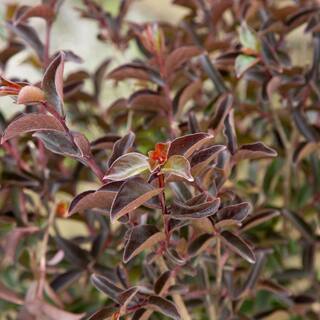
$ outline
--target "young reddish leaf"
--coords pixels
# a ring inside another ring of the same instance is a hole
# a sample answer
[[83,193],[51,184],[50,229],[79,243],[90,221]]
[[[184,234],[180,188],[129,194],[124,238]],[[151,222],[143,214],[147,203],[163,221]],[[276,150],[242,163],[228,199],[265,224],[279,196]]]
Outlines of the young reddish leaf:
[[196,256],[200,254],[203,251],[208,248],[214,238],[212,234],[205,233],[203,234],[202,234],[196,238],[189,244],[188,249],[188,255],[191,256]]
[[242,54],[238,55],[235,61],[235,70],[237,78],[239,78],[249,69],[255,65],[259,62],[259,60],[258,58]]
[[192,58],[200,54],[201,54],[202,50],[195,46],[185,46],[177,49],[170,53],[166,60],[165,66],[167,73],[172,73],[172,72],[180,67]]
[[207,133],[199,132],[201,133],[198,133],[187,135],[174,139],[171,143],[168,153],[168,157],[170,157],[174,155],[183,155],[187,158],[193,154],[196,150],[201,148],[202,145],[206,143],[211,139],[213,138],[213,136]]
[[224,243],[233,251],[250,263],[254,264],[256,260],[254,253],[250,247],[241,238],[234,234],[228,231],[223,231],[220,235],[221,238]]
[[2,135],[1,143],[25,133],[44,130],[53,130],[63,132],[64,129],[60,122],[55,118],[49,115],[43,114],[31,113],[33,114],[26,114],[21,116],[9,124],[9,125],[4,132],[3,137]]
[[16,34],[24,40],[27,44],[28,45],[34,49],[40,59],[42,59],[44,52],[44,47],[35,29],[30,26],[23,24],[15,25],[15,24],[11,22],[7,22],[7,27]]
[[113,162],[111,166],[107,171],[106,175],[104,177],[105,180],[110,180],[119,181],[124,180],[137,175],[145,171],[149,168],[148,158],[141,154],[133,152],[133,153],[124,154]]
[[276,210],[264,210],[264,211],[258,214],[254,215],[246,220],[243,224],[241,228],[241,231],[245,231],[263,223],[270,220],[271,219],[280,215],[280,212]]
[[153,187],[142,179],[138,177],[127,180],[121,187],[118,192],[113,201],[110,214],[112,222],[119,219],[119,218],[128,213],[135,210],[135,209],[144,204],[148,205],[148,200],[153,207],[158,202],[151,203],[149,200],[158,195],[162,192],[163,188],[155,188]]
[[65,55],[63,52],[60,52],[50,64],[47,69],[44,75],[42,82],[42,88],[45,93],[46,99],[50,106],[52,106],[60,115],[64,116],[63,105],[63,75]]
[[214,131],[216,133],[220,131],[226,117],[232,107],[234,102],[234,98],[232,94],[231,93],[227,93],[222,95],[221,95],[216,104],[215,111],[215,113],[209,125]]
[[260,142],[250,144],[242,145],[233,156],[232,158],[234,162],[237,162],[241,160],[248,159],[253,160],[257,159],[275,157],[277,156],[277,152],[273,149],[265,145],[264,143]]
[[32,135],[39,139],[43,142],[45,147],[52,152],[58,154],[65,155],[73,157],[81,158],[81,152],[71,139],[68,133],[59,131],[44,130],[42,131],[38,131]]
[[175,201],[172,206],[171,211],[171,215],[173,218],[178,220],[199,219],[211,216],[215,214],[216,214],[220,204],[220,198],[216,198],[216,199],[200,204],[192,205],[194,206],[189,206],[179,202]]
[[151,296],[148,300],[147,308],[157,311],[170,318],[175,320],[179,320],[181,319],[179,314],[174,304],[168,300],[165,299],[159,296]]
[[109,211],[113,200],[117,192],[102,190],[93,191],[95,190],[85,191],[85,192],[81,193],[74,198],[71,203],[68,212],[69,216],[70,216],[77,212],[83,212],[88,209],[95,208],[105,209],[105,210]]
[[170,146],[170,142],[166,143],[157,143],[154,150],[148,152],[149,159],[149,163],[151,171],[153,171],[160,166],[161,166],[167,161],[168,155],[168,151]]
[[116,159],[128,152],[128,151],[133,145],[135,139],[135,135],[134,133],[130,131],[129,133],[124,136],[120,139],[116,141],[113,147],[112,153],[108,161],[108,167],[110,167]]
[[258,36],[254,30],[248,26],[246,22],[242,22],[239,33],[239,39],[242,46],[246,49],[250,49],[256,52],[259,52],[261,45]]
[[105,294],[114,301],[118,303],[118,297],[123,291],[123,289],[119,287],[112,282],[107,278],[101,275],[96,274],[92,274],[90,279],[91,279],[92,284],[100,291]]
[[191,170],[189,161],[184,157],[180,155],[174,155],[169,158],[161,169],[161,172],[166,173],[173,174],[173,175],[181,177],[189,181],[194,181],[194,179],[191,174]]
[[161,232],[153,225],[140,225],[132,228],[128,239],[125,246],[123,257],[123,261],[126,263],[134,257],[146,249],[148,249],[157,244],[165,239],[165,234]]
[[163,272],[160,276],[156,281],[154,285],[154,292],[159,295],[160,295],[168,290],[172,283],[171,278],[172,280],[172,274],[170,270],[166,270],[168,271]]
[[31,86],[24,86],[19,92],[17,99],[17,103],[20,104],[26,104],[39,103],[39,102],[44,100],[44,93],[40,88],[33,86],[29,85]]

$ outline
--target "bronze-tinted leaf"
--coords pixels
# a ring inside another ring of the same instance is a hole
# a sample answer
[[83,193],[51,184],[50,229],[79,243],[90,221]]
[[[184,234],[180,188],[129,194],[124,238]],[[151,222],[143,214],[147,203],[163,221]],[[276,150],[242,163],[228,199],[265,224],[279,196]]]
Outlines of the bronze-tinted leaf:
[[224,220],[235,220],[238,222],[242,222],[249,214],[252,209],[252,206],[247,202],[243,202],[241,203],[224,207],[218,211],[215,217],[215,221],[218,222]]
[[216,214],[220,204],[220,198],[216,198],[216,199],[209,201],[205,203],[199,204],[193,206],[189,206],[179,202],[175,201],[172,206],[171,211],[171,215],[173,218],[178,220],[199,219],[211,216],[215,214]]
[[99,208],[108,211],[110,210],[112,202],[116,194],[116,192],[105,190],[92,190],[81,193],[74,198],[71,203],[68,211],[70,216],[77,212],[82,212],[88,209],[95,208]]
[[228,231],[223,231],[220,235],[223,242],[225,244],[233,251],[239,255],[250,263],[254,264],[256,260],[255,255],[251,248],[249,247],[247,243],[242,240],[241,238],[234,234]]
[[233,162],[237,162],[241,160],[248,159],[252,160],[264,158],[272,158],[277,156],[277,152],[273,149],[265,145],[264,143],[260,142],[255,142],[257,143],[246,144],[241,146],[233,156]]
[[3,143],[8,140],[24,133],[45,130],[51,130],[63,132],[64,129],[60,122],[52,116],[44,114],[33,113],[31,114],[26,114],[19,117],[15,120],[9,124],[4,133],[0,142]]
[[113,147],[112,153],[109,159],[108,160],[108,166],[110,167],[116,159],[128,152],[129,150],[133,145],[135,139],[135,135],[134,133],[130,131],[129,133],[124,136],[120,139],[116,141]]
[[226,117],[232,107],[234,102],[234,98],[232,94],[228,93],[221,95],[216,104],[215,109],[215,113],[213,117],[210,122],[209,127],[213,129],[215,133],[216,133],[220,131]]
[[313,242],[315,238],[314,233],[310,225],[305,222],[305,220],[296,213],[294,211],[288,210],[284,209],[286,210],[282,210],[282,214],[288,219],[292,222],[292,223],[300,232],[305,239],[311,243]]
[[174,139],[171,144],[168,153],[168,157],[175,155],[183,155],[187,158],[190,156],[205,143],[209,141],[208,140],[213,138],[213,136],[203,132],[199,132],[201,133],[198,133],[187,135]]
[[81,157],[81,152],[71,139],[70,135],[65,132],[49,130],[36,131],[33,136],[39,139],[43,142],[45,147],[52,152],[63,155],[74,157]]
[[20,13],[18,17],[16,17],[15,21],[14,21],[16,25],[20,24],[20,23],[25,21],[30,18],[35,17],[39,17],[44,19],[48,22],[51,23],[54,18],[55,14],[53,9],[49,6],[45,4],[41,4],[39,5],[33,6],[31,7],[25,6],[24,10]]
[[257,214],[252,216],[245,221],[241,227],[241,231],[245,231],[252,228],[269,220],[280,215],[280,213],[279,211],[270,209],[271,210],[266,209],[268,210],[263,210],[263,211]]
[[110,214],[112,221],[118,220],[120,218],[124,215],[134,210],[140,206],[144,204],[148,206],[157,207],[158,203],[157,199],[153,199],[153,201],[150,200],[159,194],[164,190],[161,188],[155,188],[150,184],[145,182],[142,178],[137,177],[128,180],[120,187],[119,191],[115,197],[111,207],[111,211]]
[[65,54],[61,51],[50,64],[44,74],[42,81],[42,88],[45,93],[45,96],[48,104],[56,110],[62,117],[64,113],[63,108],[63,77]]
[[92,274],[90,279],[91,279],[92,284],[100,291],[105,294],[114,301],[118,303],[118,298],[119,296],[124,290],[112,282],[107,278],[101,275],[96,274]]
[[213,234],[203,233],[205,234],[202,234],[196,238],[189,244],[188,249],[188,253],[191,257],[192,256],[198,255],[210,245],[213,239],[214,239]]
[[89,320],[114,320],[113,317],[114,313],[117,312],[118,308],[111,306],[100,309],[100,310],[97,311],[88,318],[86,319]]
[[174,304],[168,300],[158,296],[151,296],[148,300],[148,302],[147,307],[151,309],[159,312],[168,317],[172,319],[179,320],[181,319],[179,314]]
[[131,153],[125,154],[118,158],[114,161],[104,177],[105,180],[110,180],[119,181],[124,180],[137,175],[149,169],[149,165],[148,158],[141,154],[133,152]]
[[15,24],[11,22],[7,22],[7,27],[16,34],[24,40],[28,45],[34,49],[40,59],[44,58],[43,57],[44,51],[44,47],[35,29],[32,27],[28,25],[24,24],[15,25]]
[[154,285],[154,289],[155,293],[160,295],[168,290],[171,284],[172,284],[170,280],[171,280],[172,274],[170,270],[166,270],[168,271],[163,272],[160,276],[156,281]]
[[137,64],[125,64],[113,70],[108,74],[108,78],[118,81],[124,80],[130,78],[138,79],[139,80],[152,81],[160,85],[163,85],[163,81],[161,80],[160,76],[157,71],[154,70],[143,65]]
[[71,263],[78,267],[80,267],[84,268],[89,264],[90,260],[89,253],[85,250],[81,248],[73,242],[67,239],[65,239],[59,236],[58,235],[55,239],[58,246],[61,250],[63,250],[66,259]]
[[128,239],[126,243],[123,256],[123,260],[125,263],[146,249],[148,249],[157,244],[165,239],[165,235],[161,232],[153,225],[140,225],[132,228]]
[[169,55],[166,59],[165,67],[167,71],[167,73],[171,73],[178,68],[188,61],[193,57],[199,55],[202,51],[202,50],[195,46],[186,46],[178,48],[171,53]]

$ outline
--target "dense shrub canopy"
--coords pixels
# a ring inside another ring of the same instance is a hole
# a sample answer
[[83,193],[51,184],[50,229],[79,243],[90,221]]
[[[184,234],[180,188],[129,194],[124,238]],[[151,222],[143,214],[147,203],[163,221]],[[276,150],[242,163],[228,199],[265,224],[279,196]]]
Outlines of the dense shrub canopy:
[[[319,91],[320,29],[320,2],[315,0],[280,1],[264,0],[174,0],[170,6],[184,7],[186,14],[177,25],[159,21],[138,24],[127,18],[135,0],[119,0],[117,9],[109,12],[103,1],[83,0],[74,9],[81,21],[90,20],[98,26],[98,34],[91,34],[114,51],[91,73],[80,55],[65,48],[57,52],[51,49],[52,30],[66,3],[59,0],[43,0],[33,6],[8,3],[5,7],[5,45],[0,52],[0,95],[11,97],[20,110],[12,116],[0,105],[1,150],[0,229],[0,318],[28,320],[123,319],[231,319],[320,319],[319,222],[320,165],[318,151],[320,136]],[[37,81],[30,80],[28,73],[12,79],[6,72],[11,59],[23,52],[27,53],[25,63],[42,75]],[[129,51],[136,47],[133,60],[117,66],[115,55]],[[111,90],[123,84],[123,95],[115,100]],[[32,24],[36,18],[46,27],[42,35]],[[305,44],[311,42],[299,53],[293,43]],[[79,67],[67,72],[64,67],[72,64]]]

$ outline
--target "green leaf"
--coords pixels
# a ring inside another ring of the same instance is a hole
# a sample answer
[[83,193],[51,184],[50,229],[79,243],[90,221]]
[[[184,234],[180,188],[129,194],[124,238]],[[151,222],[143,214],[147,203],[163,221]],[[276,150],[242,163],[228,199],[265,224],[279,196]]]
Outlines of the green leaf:
[[243,75],[245,71],[246,71],[253,66],[259,61],[257,58],[251,56],[243,55],[245,54],[241,54],[239,55],[238,55],[235,61],[235,66],[236,76],[239,78]]
[[243,22],[241,25],[239,35],[239,39],[241,44],[244,48],[251,49],[258,52],[260,49],[260,42],[257,33],[252,28],[248,26],[246,22]]
[[194,179],[191,174],[191,170],[189,161],[183,156],[179,155],[173,155],[175,156],[171,156],[165,164],[162,169],[162,172],[166,173],[170,173],[183,178],[189,181],[193,181]]
[[141,154],[132,152],[134,153],[129,153],[124,155],[120,157],[114,161],[104,177],[104,180],[110,180],[119,181],[124,180],[137,175],[141,173],[149,168],[148,158]]

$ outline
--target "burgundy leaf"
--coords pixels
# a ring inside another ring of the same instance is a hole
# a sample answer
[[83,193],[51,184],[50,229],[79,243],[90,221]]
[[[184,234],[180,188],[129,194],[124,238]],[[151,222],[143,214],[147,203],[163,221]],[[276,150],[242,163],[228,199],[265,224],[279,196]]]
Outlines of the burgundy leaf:
[[257,159],[275,157],[277,156],[277,152],[271,148],[265,145],[261,142],[257,142],[250,144],[242,145],[233,156],[233,161],[237,162],[241,160],[248,159],[253,160]]

